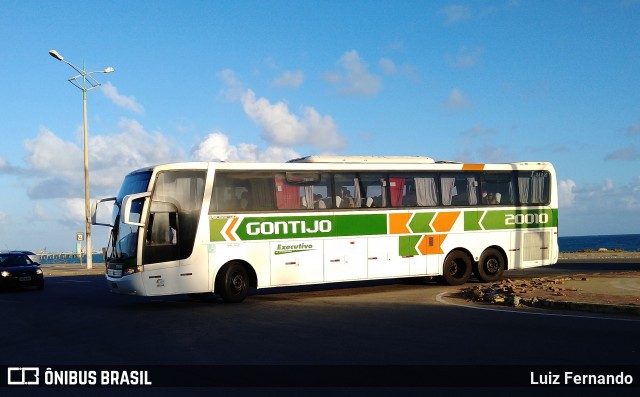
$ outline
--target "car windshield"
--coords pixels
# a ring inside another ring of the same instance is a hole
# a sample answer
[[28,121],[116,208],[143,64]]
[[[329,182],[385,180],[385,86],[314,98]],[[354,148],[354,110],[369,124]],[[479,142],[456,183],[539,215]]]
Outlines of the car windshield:
[[0,266],[5,267],[14,266],[25,265],[29,264],[27,259],[25,256],[19,255],[0,255]]
[[[112,244],[111,251],[108,255],[109,258],[125,259],[135,257],[137,248],[138,226],[129,225],[124,223],[120,217],[120,211],[123,199],[126,195],[138,193],[147,191],[152,172],[150,171],[142,171],[130,174],[126,177],[118,194],[113,211],[113,215]],[[133,203],[131,212],[138,215],[137,222],[142,212],[142,202],[138,201]]]

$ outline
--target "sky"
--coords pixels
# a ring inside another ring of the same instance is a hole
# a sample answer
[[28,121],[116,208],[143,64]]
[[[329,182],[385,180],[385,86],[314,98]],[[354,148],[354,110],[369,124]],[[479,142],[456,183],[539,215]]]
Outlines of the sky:
[[[435,159],[477,163],[531,161],[548,161],[556,166],[560,199],[560,236],[640,233],[640,0],[354,1],[221,1],[72,1],[0,0],[0,98],[2,110],[0,157],[0,249],[75,251],[77,232],[84,231],[83,123],[82,92],[67,81],[78,73],[47,53],[54,48],[69,62],[93,72],[113,66],[115,73],[93,75],[102,85],[87,93],[91,200],[115,196],[126,173],[150,165],[177,161],[208,160],[280,161],[311,154],[366,155],[424,155]],[[107,229],[93,226],[93,249],[107,245]]]

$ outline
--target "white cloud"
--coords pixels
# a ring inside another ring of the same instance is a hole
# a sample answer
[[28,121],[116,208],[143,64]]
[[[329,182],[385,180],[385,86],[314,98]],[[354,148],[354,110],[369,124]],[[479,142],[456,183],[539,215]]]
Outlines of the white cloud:
[[44,208],[40,202],[35,202],[35,203],[33,207],[33,219],[36,220],[46,220],[49,218],[48,213],[48,211]]
[[265,140],[270,143],[280,146],[294,146],[302,144],[306,136],[306,132],[296,116],[290,113],[287,104],[283,102],[271,103],[266,98],[257,98],[253,91],[247,90],[242,98],[242,103],[245,113],[257,124],[262,128]]
[[277,162],[282,162],[294,158],[300,157],[300,155],[292,149],[283,147],[269,147],[262,152],[256,145],[243,143],[237,146],[230,144],[228,136],[219,131],[210,133],[203,141],[196,144],[192,150],[192,155],[195,161],[235,161],[239,160],[248,161]]
[[631,136],[640,135],[640,123],[636,123],[638,124],[631,125],[627,130],[627,135]]
[[119,94],[117,88],[109,82],[105,83],[107,84],[102,84],[101,88],[104,95],[108,98],[115,104],[120,107],[124,108],[136,113],[141,114],[145,111],[140,104],[136,102],[135,97],[131,96],[124,96]]
[[480,125],[476,125],[462,133],[462,142],[458,145],[459,151],[455,160],[463,162],[496,163],[501,163],[514,161],[512,157],[505,148],[505,145],[498,145],[494,143],[493,138],[495,134],[495,129],[486,128]]
[[100,188],[110,189],[114,186],[118,187],[124,176],[129,172],[149,165],[179,161],[185,158],[183,150],[176,145],[174,141],[159,132],[149,132],[136,120],[122,118],[118,124],[118,131],[112,134],[95,136],[89,140],[91,173],[96,176],[92,180],[92,184]]
[[448,24],[452,24],[467,20],[471,18],[471,9],[466,6],[456,5],[452,5],[444,8],[440,11],[445,15],[445,22]]
[[568,180],[565,184],[559,183],[559,193],[566,194],[568,187],[572,193],[570,206],[566,207],[568,214],[575,216],[581,216],[585,215],[590,216],[596,214],[603,217],[601,225],[608,226],[606,217],[617,218],[636,219],[640,214],[640,175],[627,184],[619,185],[614,184],[613,180],[609,179],[604,180],[602,184],[598,185],[589,185],[581,187],[576,184],[570,184]]
[[68,199],[62,200],[60,204],[62,208],[62,216],[60,220],[59,219],[60,223],[70,226],[84,224],[85,214],[85,204],[84,199],[80,198],[76,198],[72,199]]
[[576,188],[576,184],[573,180],[569,179],[567,180],[563,180],[559,181],[558,186],[558,190],[559,206],[562,208],[568,208],[573,206],[575,201],[575,196],[574,189]]
[[455,68],[464,69],[473,67],[477,65],[480,61],[484,53],[484,48],[480,47],[478,47],[471,49],[463,48],[454,56],[449,56],[448,58],[450,66]]
[[[227,87],[221,94],[228,99],[238,100],[241,104],[245,113],[262,130],[262,136],[272,153],[279,152],[285,153],[291,150],[285,148],[288,148],[305,145],[310,145],[326,152],[342,150],[346,145],[346,140],[340,132],[333,118],[328,115],[321,115],[314,107],[303,107],[298,115],[294,114],[289,108],[288,104],[283,101],[273,103],[265,98],[260,98],[250,89],[244,90],[242,82],[238,79],[233,71],[227,69],[217,74]],[[241,146],[236,147],[223,142],[217,142],[213,147],[224,148],[224,152],[211,153],[209,148],[200,148],[210,155],[215,154],[216,158],[231,158],[235,153],[226,151],[244,149],[246,158],[251,152],[254,159],[258,159],[263,154],[258,154],[253,146]],[[215,138],[219,141],[222,137]]]
[[83,150],[74,143],[63,140],[45,127],[41,127],[36,138],[25,140],[24,146],[28,154],[26,158],[27,167],[39,173],[65,178],[75,178],[82,174],[83,170],[82,166]]
[[352,50],[345,53],[337,62],[340,71],[333,71],[325,74],[325,80],[339,87],[340,92],[347,95],[372,96],[377,94],[382,88],[382,80],[380,77],[370,73],[367,65],[360,57],[357,51]]
[[344,138],[339,132],[335,123],[330,116],[321,116],[313,107],[306,107],[302,109],[302,118],[290,112],[286,103],[280,102],[273,104],[264,98],[256,98],[254,91],[248,90],[242,97],[243,108],[248,116],[261,127],[265,139],[270,146],[283,147],[289,147],[310,144],[324,150],[340,150],[345,146],[346,142]]
[[228,137],[222,133],[217,131],[210,134],[202,141],[195,146],[192,151],[192,157],[197,161],[216,161],[239,160],[238,149],[234,146],[230,145]]
[[297,70],[299,71],[287,71],[283,72],[280,76],[273,80],[273,84],[278,87],[287,87],[296,88],[303,84],[304,78],[304,72]]
[[0,229],[2,229],[6,226],[10,224],[10,216],[3,212],[0,212]]
[[459,88],[454,88],[449,94],[443,104],[445,108],[452,110],[456,110],[460,109],[465,108],[471,105],[471,103]]
[[[89,136],[90,195],[115,194],[124,176],[129,172],[152,164],[176,161],[183,158],[184,154],[174,143],[159,132],[148,133],[138,121],[123,118],[118,125],[119,131],[112,134]],[[34,182],[28,189],[29,196],[34,199],[84,197],[84,181],[83,150],[81,146],[73,142],[65,141],[47,129],[43,127],[36,138],[25,141],[24,145],[27,152],[25,171]]]
[[345,146],[346,140],[340,133],[332,117],[320,114],[314,107],[303,107],[299,116],[290,111],[288,104],[282,101],[271,103],[267,98],[260,98],[250,89],[245,90],[243,84],[232,70],[228,69],[218,73],[218,77],[224,82],[226,87],[221,93],[227,100],[240,102],[246,115],[261,128],[263,138],[267,145],[266,149],[261,149],[257,145],[249,143],[232,144],[226,134],[220,131],[215,131],[209,134],[192,148],[191,153],[194,160],[201,161],[233,161],[242,160],[247,161],[280,162],[301,156],[293,148],[297,146],[308,145],[316,147],[324,151],[339,150]]
[[397,68],[393,60],[386,58],[381,58],[379,61],[379,65],[385,74],[394,74],[397,72]]
[[242,82],[238,79],[236,75],[231,69],[226,69],[219,72],[217,76],[220,80],[224,82],[225,87],[222,91],[222,95],[227,101],[234,102],[240,100],[240,99],[244,93],[244,88]]
[[627,160],[634,161],[640,159],[640,154],[637,149],[633,144],[628,147],[614,151],[605,155],[604,160]]
[[327,115],[321,116],[313,107],[305,107],[303,110],[304,117],[302,123],[308,137],[308,143],[318,148],[329,151],[343,149],[346,145],[346,138],[341,135],[332,117]]

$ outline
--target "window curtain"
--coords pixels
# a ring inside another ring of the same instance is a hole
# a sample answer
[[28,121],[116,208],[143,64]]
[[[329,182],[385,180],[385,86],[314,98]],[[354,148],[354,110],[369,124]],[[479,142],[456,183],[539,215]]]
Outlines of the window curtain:
[[533,175],[532,178],[532,190],[531,194],[532,202],[537,204],[546,202],[544,195],[545,179],[543,176],[537,176]]
[[451,205],[452,201],[452,192],[455,185],[455,178],[442,177],[441,180],[442,205]]
[[299,186],[294,186],[286,184],[285,180],[281,177],[275,177],[276,189],[276,193],[277,209],[300,209],[300,191]]
[[530,178],[528,177],[518,177],[519,197],[520,203],[528,203],[529,201],[529,192]]
[[390,185],[390,198],[392,207],[401,207],[402,205],[404,190],[405,182],[405,178],[389,177]]
[[437,190],[435,178],[414,178],[416,190],[416,200],[418,206],[436,206],[438,201],[437,194]]
[[275,207],[273,192],[273,186],[270,179],[264,178],[259,179],[250,179],[250,197],[249,201],[252,209],[257,210],[273,210]]
[[354,205],[357,209],[358,208],[362,207],[362,197],[360,189],[359,179],[358,177],[354,177]]
[[309,186],[304,186],[304,196],[303,200],[304,202],[304,206],[303,207],[307,209],[314,209],[314,186],[312,185],[307,185]]
[[478,203],[477,186],[476,178],[474,177],[468,177],[467,180],[467,184],[468,204],[471,205],[477,205]]

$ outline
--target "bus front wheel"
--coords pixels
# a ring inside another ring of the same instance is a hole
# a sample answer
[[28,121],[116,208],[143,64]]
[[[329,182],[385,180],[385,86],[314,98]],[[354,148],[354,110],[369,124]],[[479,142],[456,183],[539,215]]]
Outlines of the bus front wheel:
[[445,259],[443,267],[443,279],[446,284],[451,285],[460,285],[466,283],[472,272],[472,264],[468,255],[461,251],[452,251]]
[[482,253],[476,269],[474,269],[476,277],[483,282],[494,282],[501,279],[505,268],[505,260],[502,254],[497,250],[493,248],[489,248]]
[[240,263],[232,262],[224,267],[218,277],[216,285],[216,289],[221,296],[224,302],[231,303],[235,303],[242,302],[248,294],[249,280],[248,274],[245,268]]

